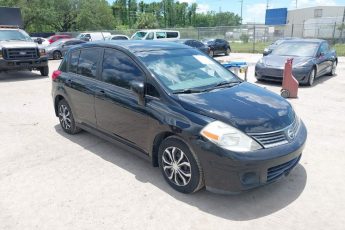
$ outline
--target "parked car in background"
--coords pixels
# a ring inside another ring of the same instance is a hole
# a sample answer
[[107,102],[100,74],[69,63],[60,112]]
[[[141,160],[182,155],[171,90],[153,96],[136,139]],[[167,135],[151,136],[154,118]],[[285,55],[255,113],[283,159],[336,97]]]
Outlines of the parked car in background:
[[52,93],[55,111],[63,131],[69,134],[75,134],[84,129],[110,141],[117,143],[151,160],[153,166],[159,167],[164,178],[171,187],[182,193],[193,193],[206,186],[208,190],[218,192],[239,192],[274,182],[286,176],[299,162],[307,137],[307,131],[303,122],[299,119],[290,103],[275,93],[250,83],[244,82],[213,59],[197,50],[190,47],[172,42],[148,41],[119,41],[115,42],[87,43],[70,49],[58,69],[52,76]]
[[48,76],[49,72],[48,61],[45,49],[38,46],[25,31],[19,28],[23,22],[20,10],[19,8],[1,7],[0,8],[0,72],[5,71],[9,71],[36,70],[40,71],[42,76]]
[[140,30],[142,31],[137,31],[136,33],[132,35],[131,39],[134,40],[168,40],[173,41],[177,39],[180,39],[180,33],[179,31],[161,30]]
[[85,33],[81,33],[75,38],[77,39],[87,41],[93,41],[106,40],[106,38],[111,36],[111,33],[109,32],[83,32]]
[[270,45],[264,49],[263,54],[263,56],[265,56],[269,54],[279,45],[285,41],[290,40],[296,39],[298,38],[291,37],[287,37],[285,38],[279,39],[274,42]]
[[288,58],[293,58],[293,76],[298,80],[300,84],[313,85],[315,78],[326,74],[330,75],[334,75],[337,67],[338,59],[335,51],[331,49],[327,41],[318,39],[295,39],[293,40],[285,41],[275,48],[270,55],[265,56],[258,61],[255,67],[255,75],[258,80],[283,81],[283,71],[285,63]]
[[184,44],[191,47],[196,48],[208,55],[210,54],[210,48],[208,46],[201,42],[197,40],[191,39],[181,39],[174,41],[178,43]]
[[107,36],[106,40],[129,40],[130,38],[128,36],[124,35],[112,35],[108,37]]
[[61,39],[53,43],[46,47],[46,52],[48,56],[48,58],[58,60],[65,56],[66,52],[72,47],[79,44],[85,43],[86,42],[78,39]]
[[53,35],[47,38],[47,39],[50,44],[57,41],[58,40],[62,39],[66,39],[73,38],[69,35]]
[[216,55],[221,54],[229,55],[231,51],[231,48],[229,42],[223,39],[209,39],[207,40],[203,40],[203,43],[206,45],[210,48],[210,56],[212,56],[212,57]]
[[40,37],[31,37],[32,40],[43,47],[48,46],[50,44],[48,40],[48,39]]

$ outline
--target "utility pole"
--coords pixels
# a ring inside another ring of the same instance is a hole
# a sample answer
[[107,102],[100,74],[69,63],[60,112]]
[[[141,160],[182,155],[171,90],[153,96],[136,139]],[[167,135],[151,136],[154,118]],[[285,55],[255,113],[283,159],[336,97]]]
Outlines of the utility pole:
[[242,15],[243,11],[243,0],[240,0],[241,4],[241,26],[243,22],[243,17],[242,19],[243,13]]
[[266,9],[270,8],[269,7],[269,0],[267,0],[266,5]]
[[295,6],[297,10],[298,7],[298,0],[295,0]]

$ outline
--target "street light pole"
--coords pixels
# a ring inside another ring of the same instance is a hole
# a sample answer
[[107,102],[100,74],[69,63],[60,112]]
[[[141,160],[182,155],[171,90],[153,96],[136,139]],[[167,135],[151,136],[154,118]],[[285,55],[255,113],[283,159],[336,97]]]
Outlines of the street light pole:
[[243,16],[242,18],[243,14],[243,0],[240,0],[241,4],[241,26],[243,22]]

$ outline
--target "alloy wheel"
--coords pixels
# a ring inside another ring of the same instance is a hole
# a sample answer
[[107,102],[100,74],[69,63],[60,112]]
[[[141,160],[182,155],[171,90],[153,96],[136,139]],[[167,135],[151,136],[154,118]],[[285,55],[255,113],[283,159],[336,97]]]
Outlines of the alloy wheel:
[[59,108],[59,116],[60,122],[63,128],[67,130],[71,128],[72,120],[71,122],[70,112],[66,105],[61,104]]
[[314,82],[315,78],[315,69],[313,69],[310,74],[309,79],[309,86],[312,86]]
[[333,63],[331,74],[334,75],[335,75],[337,65],[336,61],[334,62]]
[[190,182],[192,174],[191,173],[191,165],[189,160],[185,153],[180,149],[176,147],[169,147],[164,150],[164,151],[162,155],[162,162],[163,170],[169,180],[173,183],[178,186],[185,186]]

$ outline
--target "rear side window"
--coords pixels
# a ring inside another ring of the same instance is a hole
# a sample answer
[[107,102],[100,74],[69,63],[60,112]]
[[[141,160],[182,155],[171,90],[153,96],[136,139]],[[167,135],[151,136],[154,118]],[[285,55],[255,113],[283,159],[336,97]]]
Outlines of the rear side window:
[[168,32],[166,33],[167,37],[168,38],[177,38],[178,36],[178,32]]
[[128,55],[120,51],[113,49],[106,49],[104,53],[102,75],[102,79],[103,81],[123,88],[130,89],[130,81],[137,81],[144,82],[144,75],[140,69]]
[[162,39],[166,38],[166,33],[164,32],[156,32],[156,35],[157,39]]
[[71,53],[69,65],[69,72],[76,73],[77,73],[78,66],[78,62],[80,53],[80,50],[76,50]]
[[151,32],[147,35],[146,40],[153,40],[154,38],[154,34],[155,33]]
[[81,52],[79,58],[78,68],[77,73],[84,76],[92,78],[96,78],[97,74],[97,65],[101,49],[92,48],[88,48],[90,49],[85,49],[81,50]]

